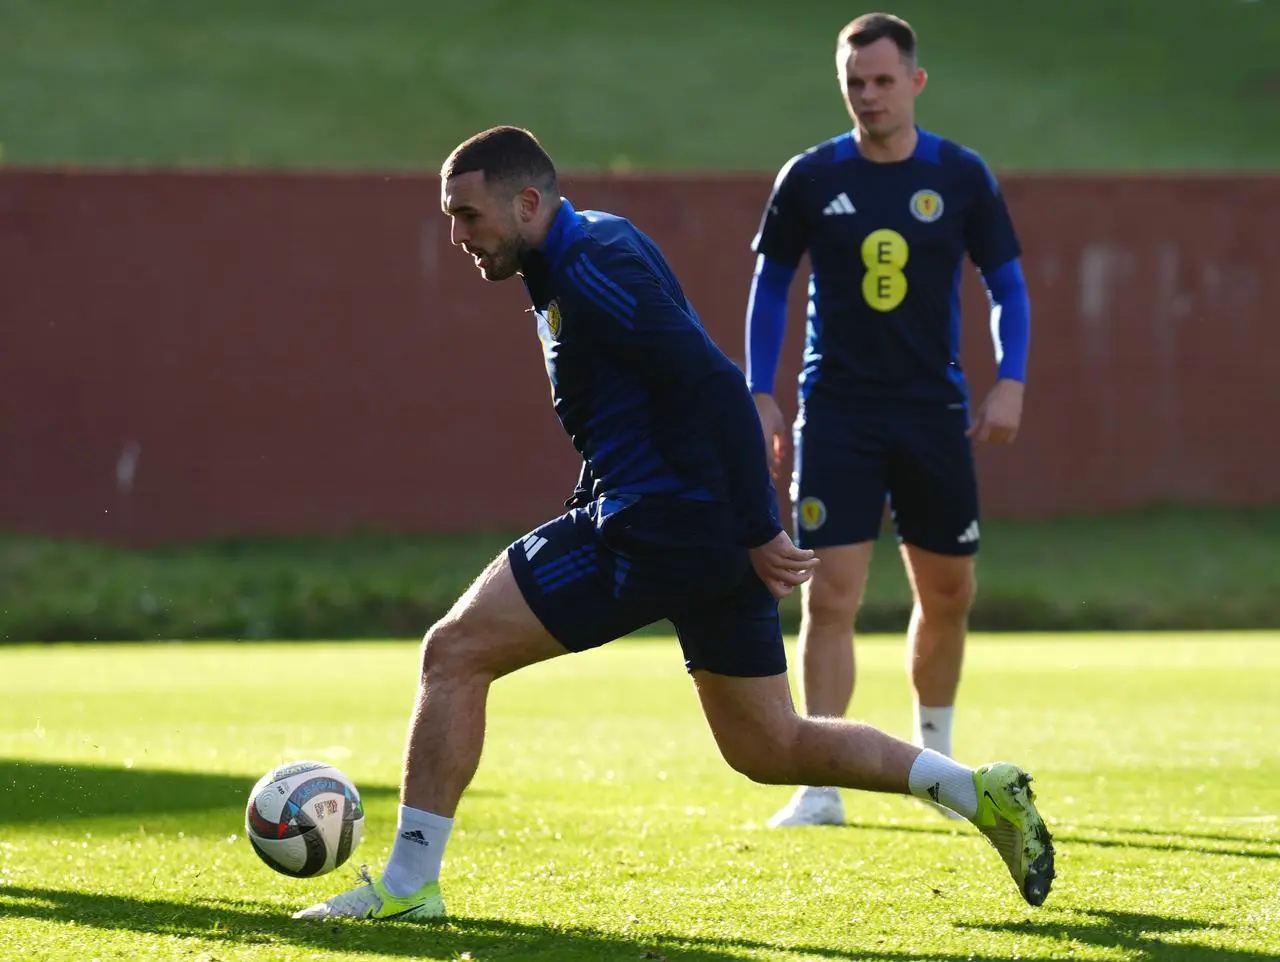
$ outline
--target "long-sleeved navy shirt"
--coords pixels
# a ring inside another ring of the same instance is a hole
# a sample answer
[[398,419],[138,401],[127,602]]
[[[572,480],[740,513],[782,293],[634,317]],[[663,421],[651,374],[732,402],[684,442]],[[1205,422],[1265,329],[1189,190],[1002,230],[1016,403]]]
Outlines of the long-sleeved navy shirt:
[[759,258],[751,290],[747,342],[747,370],[752,389],[772,393],[785,324],[787,291],[804,252],[812,263],[801,392],[895,402],[968,403],[968,385],[960,361],[960,282],[966,251],[985,278],[993,308],[992,325],[1002,378],[1025,380],[1029,335],[1029,302],[1020,264],[1021,246],[996,178],[978,153],[923,129],[912,157],[891,164],[863,159],[853,133],[846,133],[795,156],[780,170],[752,245]]
[[748,549],[768,542],[781,530],[774,487],[767,469],[763,436],[744,374],[710,338],[658,246],[624,217],[597,211],[578,211],[563,197],[545,243],[522,258],[521,272],[535,312],[557,416],[584,461],[577,497],[625,504],[647,496],[667,496],[727,504],[732,510],[738,543]]

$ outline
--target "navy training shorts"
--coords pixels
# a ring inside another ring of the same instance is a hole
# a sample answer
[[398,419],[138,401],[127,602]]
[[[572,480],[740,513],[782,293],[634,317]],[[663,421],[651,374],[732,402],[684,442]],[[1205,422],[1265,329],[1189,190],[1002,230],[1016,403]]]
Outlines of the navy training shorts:
[[795,542],[804,549],[855,544],[878,539],[887,500],[899,542],[944,555],[964,556],[976,553],[980,543],[978,486],[972,444],[966,434],[969,424],[968,411],[961,407],[856,405],[850,401],[810,397],[803,402],[794,430],[795,460],[792,493]]
[[748,551],[735,543],[728,505],[680,498],[647,496],[622,500],[602,499],[572,510],[536,528],[507,548],[507,557],[524,598],[546,630],[572,652],[592,649],[666,618],[674,627],[689,671],[702,670],[737,678],[779,675],[787,669],[777,602],[750,564]]

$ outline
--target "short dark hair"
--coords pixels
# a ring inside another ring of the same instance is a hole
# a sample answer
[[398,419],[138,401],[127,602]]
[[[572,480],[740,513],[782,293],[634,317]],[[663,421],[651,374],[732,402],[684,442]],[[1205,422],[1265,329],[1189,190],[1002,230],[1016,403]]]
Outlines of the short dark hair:
[[914,60],[917,46],[917,38],[914,30],[906,20],[891,14],[877,12],[865,14],[848,23],[838,34],[838,49],[848,46],[858,48],[865,47],[887,37],[898,47],[903,60]]
[[558,193],[556,169],[550,157],[532,133],[520,127],[504,125],[494,127],[476,134],[459,144],[444,161],[440,173],[442,180],[477,171],[483,172],[486,182],[503,183],[518,191],[528,186],[535,186],[545,194]]

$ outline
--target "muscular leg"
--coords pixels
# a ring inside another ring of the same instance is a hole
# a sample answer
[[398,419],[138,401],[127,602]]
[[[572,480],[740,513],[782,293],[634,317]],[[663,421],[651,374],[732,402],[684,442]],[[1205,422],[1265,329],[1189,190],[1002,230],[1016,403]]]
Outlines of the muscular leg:
[[568,652],[546,631],[523,598],[505,554],[494,560],[446,615],[429,630],[424,641],[417,698],[408,731],[395,840],[382,877],[299,912],[293,917],[319,919],[343,916],[428,919],[445,913],[437,880],[459,799],[477,771],[483,745],[488,692],[492,681],[518,669]]
[[909,772],[921,749],[866,724],[842,719],[802,717],[796,713],[785,674],[761,678],[740,678],[696,670],[693,677],[705,715],[724,758],[737,772],[764,784],[800,784],[827,785],[878,792],[907,794]]
[[[812,718],[842,718],[848,710],[855,684],[854,622],[864,591],[874,544],[873,540],[853,544],[815,549],[820,563],[802,589],[802,617],[798,653],[805,714]],[[834,782],[803,782],[784,807],[768,820],[770,828],[791,827],[844,823],[843,803]]]
[[[882,418],[855,415],[842,404],[822,397],[807,397],[797,421],[793,502],[794,528],[799,546],[815,549],[819,564],[801,590],[802,616],[797,656],[804,713],[809,718],[842,718],[848,710],[856,682],[855,619],[863,597],[873,550],[882,524],[888,487],[889,451]],[[844,823],[843,802],[835,782],[801,782],[789,801],[767,821],[770,827],[793,827]]]
[[[949,556],[925,550],[915,545],[905,544],[902,551],[914,598],[908,636],[908,672],[914,688],[918,723],[924,709],[950,709],[955,703],[962,668],[968,617],[976,589],[974,556]],[[929,745],[950,755],[950,722],[940,726],[940,743]]]
[[489,685],[496,679],[521,668],[567,653],[567,649],[547,633],[525,602],[504,555],[494,560],[446,615],[427,632],[422,651],[422,672],[415,706],[409,728],[402,785],[402,804],[452,818],[461,795],[477,771],[482,749]]
[[932,416],[903,420],[898,428],[898,447],[890,471],[890,489],[904,564],[913,595],[913,609],[908,632],[908,671],[914,691],[917,742],[949,755],[951,717],[961,674],[969,613],[976,589],[975,568],[980,510],[978,484],[971,443],[966,436],[969,415],[963,409],[950,409]]
[[869,541],[854,545],[827,547],[815,550],[820,563],[813,576],[802,588],[802,618],[798,650],[805,714],[809,716],[843,717],[848,709],[855,685],[856,667],[853,644],[855,618],[864,593],[874,543]]
[[754,781],[765,784],[822,783],[866,791],[901,794],[933,800],[971,820],[998,851],[1027,903],[1042,905],[1054,875],[1054,854],[1051,837],[1035,807],[1027,773],[1006,762],[972,770],[934,751],[913,746],[868,725],[841,719],[800,717],[794,710],[786,674],[749,678],[694,671],[694,678],[703,709],[722,755],[733,768]]

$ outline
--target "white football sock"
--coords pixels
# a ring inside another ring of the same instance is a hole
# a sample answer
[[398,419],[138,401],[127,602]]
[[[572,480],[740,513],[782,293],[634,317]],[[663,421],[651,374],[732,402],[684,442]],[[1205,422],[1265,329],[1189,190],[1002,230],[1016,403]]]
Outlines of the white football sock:
[[914,745],[931,749],[949,757],[952,757],[952,723],[955,707],[928,707],[917,704],[914,734]]
[[838,799],[840,790],[838,787],[830,786],[801,786],[799,794],[803,794],[807,796],[831,796]]
[[924,749],[916,759],[909,774],[909,791],[913,796],[934,801],[970,819],[976,815],[978,803],[977,794],[973,779],[974,771],[931,749]]
[[382,876],[382,882],[391,894],[400,897],[412,895],[429,882],[438,880],[444,851],[454,820],[402,805],[400,805],[396,837],[390,857]]

